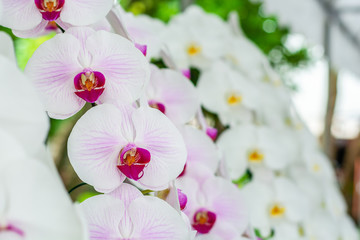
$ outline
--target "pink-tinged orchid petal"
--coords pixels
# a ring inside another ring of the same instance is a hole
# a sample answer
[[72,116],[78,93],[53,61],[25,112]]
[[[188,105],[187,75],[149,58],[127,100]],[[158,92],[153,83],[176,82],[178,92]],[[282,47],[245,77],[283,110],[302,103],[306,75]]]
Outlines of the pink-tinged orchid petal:
[[136,188],[128,184],[124,184],[109,195],[100,195],[90,198],[83,202],[80,206],[84,212],[87,219],[90,233],[90,239],[93,240],[101,239],[106,240],[122,239],[135,240],[141,239],[156,240],[165,240],[169,239],[182,240],[189,234],[187,226],[178,212],[164,201],[158,198],[149,196],[144,197]]
[[45,105],[45,107],[49,113],[64,116],[64,118],[71,116],[78,111],[84,106],[85,102],[74,94],[75,90],[73,80],[76,75],[83,70],[77,59],[81,48],[78,40],[73,36],[69,34],[61,34],[46,42],[37,49],[28,63],[26,67],[25,72],[33,81],[37,89],[39,94]]
[[[96,31],[89,27],[70,27],[66,32],[66,34],[70,34],[76,37],[80,42],[80,53],[78,57],[78,60],[80,64],[81,64],[84,69],[89,68],[91,65],[92,57],[88,50],[86,46],[86,43],[89,37],[93,35]],[[97,69],[93,69],[91,70],[95,70]]]
[[135,200],[136,198],[143,197],[143,194],[135,187],[129,184],[125,183],[108,194],[112,196],[113,197],[122,200],[122,203],[123,201],[125,207],[127,208],[131,202]]
[[134,112],[132,119],[135,127],[136,135],[134,143],[140,147],[147,149],[151,155],[151,160],[145,170],[144,175],[138,182],[147,187],[153,189],[164,189],[169,182],[177,177],[182,171],[184,167],[187,153],[183,139],[177,129],[167,117],[157,110],[150,108],[141,108]]
[[131,204],[128,209],[129,214],[132,221],[136,227],[133,232],[131,239],[141,239],[154,240],[161,239],[165,240],[169,239],[176,240],[181,240],[185,239],[188,235],[187,227],[185,223],[182,219],[178,212],[169,205],[164,201],[154,197],[146,196],[144,197],[135,199]]
[[214,174],[217,169],[219,164],[219,160],[216,146],[210,138],[202,131],[191,126],[184,126],[181,130],[187,150],[188,154],[187,161],[187,168],[193,168],[192,164],[197,163],[202,164],[210,169]]
[[[206,194],[208,203],[216,214],[218,221],[223,222],[231,223],[240,233],[244,232],[248,225],[248,213],[244,199],[243,195],[236,186],[222,178],[218,177],[210,178],[202,185],[202,191]],[[218,191],[214,191],[215,188]]]
[[121,112],[113,105],[104,104],[96,107],[88,111],[76,124],[69,138],[68,145],[68,152],[70,161],[78,175],[83,181],[94,186],[97,191],[104,192],[110,192],[120,185],[124,180],[127,177],[119,171],[117,167],[120,151],[133,137],[130,132],[133,128],[125,110]]
[[18,30],[28,30],[36,27],[41,22],[42,18],[41,14],[34,3],[34,0],[3,0],[1,3],[1,14],[0,12],[1,20],[1,25],[10,28]]
[[125,214],[125,207],[124,203],[120,199],[116,199],[110,196],[106,195],[97,195],[86,200],[80,204],[80,208],[83,213],[87,223],[89,230],[89,235],[91,240],[96,239],[110,240],[114,239],[118,239],[119,236],[121,236],[120,230],[118,226]]
[[151,76],[150,83],[146,90],[146,93],[149,100],[156,102],[160,104],[163,104],[166,110],[165,115],[169,118],[175,123],[183,124],[191,120],[194,116],[196,112],[199,107],[199,102],[196,90],[192,83],[180,73],[176,71],[168,69],[160,69],[153,65],[151,67]]
[[50,32],[46,31],[46,28],[49,22],[45,20],[41,20],[41,22],[35,27],[31,29],[27,30],[13,30],[14,35],[21,38],[33,38],[38,37],[46,34]]
[[132,102],[140,97],[142,93],[144,85],[148,80],[150,76],[149,64],[141,52],[129,41],[118,35],[103,31],[99,31],[89,37],[86,43],[86,48],[92,56],[92,65],[96,71],[103,73],[106,79],[105,91],[99,98],[100,102],[113,101],[121,100],[122,101],[128,103]]
[[83,26],[92,24],[97,22],[104,18],[110,10],[113,4],[113,0],[66,0],[60,16],[61,20],[70,24],[78,26]]

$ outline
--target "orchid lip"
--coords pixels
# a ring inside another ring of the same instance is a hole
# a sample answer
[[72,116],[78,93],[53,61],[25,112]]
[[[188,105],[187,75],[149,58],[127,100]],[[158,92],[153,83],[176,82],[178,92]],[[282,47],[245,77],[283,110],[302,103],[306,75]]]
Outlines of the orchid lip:
[[200,233],[203,234],[209,233],[216,221],[216,215],[215,213],[204,208],[201,208],[195,212],[193,219],[192,227]]
[[87,102],[93,103],[96,102],[105,89],[104,87],[105,83],[105,76],[101,73],[96,71],[92,71],[88,69],[85,69],[84,71],[76,75],[74,79],[74,85],[76,90],[75,94]]
[[134,144],[129,144],[122,148],[119,155],[119,156],[117,168],[125,175],[129,178],[134,180],[136,181],[143,177],[144,173],[144,168],[147,166],[151,159],[151,155],[149,151],[143,148],[139,148]]
[[43,19],[49,21],[53,21],[57,20],[60,16],[60,14],[65,2],[65,0],[34,0],[35,2],[36,7],[37,7],[42,15]]
[[160,102],[153,100],[149,100],[151,101],[148,101],[149,106],[153,108],[157,109],[163,113],[164,115],[166,111],[166,108],[164,104]]

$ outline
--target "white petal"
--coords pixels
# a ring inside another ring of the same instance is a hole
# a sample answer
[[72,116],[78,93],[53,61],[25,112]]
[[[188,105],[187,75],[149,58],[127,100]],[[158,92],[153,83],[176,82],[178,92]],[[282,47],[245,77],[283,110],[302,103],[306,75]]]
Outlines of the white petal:
[[114,101],[119,99],[124,102],[129,103],[133,102],[141,96],[145,83],[149,80],[150,74],[149,64],[143,55],[131,42],[120,36],[115,34],[103,31],[98,31],[88,39],[86,44],[87,50],[92,54],[92,64],[91,68],[104,74],[106,80],[104,93],[99,98],[100,102]]
[[10,36],[6,33],[4,32],[0,32],[0,54],[3,56],[7,57],[11,62],[16,63],[16,60],[14,46],[13,41]]
[[89,232],[90,239],[115,239],[120,238],[121,234],[118,227],[121,220],[124,216],[125,212],[125,208],[124,204],[120,199],[116,199],[110,196],[106,195],[97,195],[86,200],[79,205],[80,209],[83,213],[87,223]]
[[78,216],[76,215],[75,210],[67,193],[62,185],[59,177],[40,163],[32,159],[27,158],[15,161],[6,168],[1,169],[1,183],[5,184],[7,205],[6,216],[9,220],[16,220],[20,224],[19,228],[25,232],[27,239],[36,239],[41,240],[52,239],[56,240],[71,239],[82,239],[83,230],[81,226],[81,222]]
[[85,103],[86,102],[75,95],[74,77],[83,70],[77,59],[80,51],[80,43],[75,37],[69,34],[59,34],[43,44],[38,48],[30,59],[26,67],[25,72],[34,83],[40,96],[43,101],[48,112],[57,115],[62,115],[67,118],[82,108]]
[[200,105],[197,92],[190,80],[185,77],[179,72],[173,70],[167,69],[159,69],[156,67],[152,66],[151,71],[152,69],[149,87],[153,88],[154,93],[152,96],[148,95],[149,100],[155,100],[165,105],[165,115],[171,119],[174,123],[183,124],[189,121],[194,117],[197,110],[199,109]]
[[120,151],[129,141],[124,137],[123,128],[129,123],[126,119],[126,113],[122,113],[113,105],[104,104],[96,107],[88,111],[77,123],[74,127],[70,135],[68,143],[68,152],[70,161],[78,175],[83,181],[93,186],[100,192],[110,192],[120,185],[126,177],[117,168],[117,162]]
[[133,115],[133,120],[136,133],[135,144],[148,150],[152,156],[149,164],[144,170],[144,176],[138,181],[142,184],[152,189],[162,188],[177,177],[182,171],[184,167],[186,159],[186,148],[182,137],[177,129],[167,117],[157,110],[149,108],[139,108]]
[[132,235],[132,239],[146,239],[150,240],[154,239],[161,239],[166,240],[170,239],[177,240],[181,240],[185,239],[188,235],[188,230],[186,225],[176,210],[174,209],[164,201],[158,198],[154,197],[146,196],[147,197],[139,198],[135,199],[128,208],[128,212],[134,224],[134,231]]
[[19,0],[15,1],[11,0],[3,0],[1,7],[1,25],[10,28],[17,30],[28,30],[33,28],[39,24],[42,20],[42,16],[35,4],[33,0]]
[[65,22],[69,23],[75,26],[83,26],[92,24],[97,22],[104,18],[110,10],[113,4],[113,0],[66,0],[60,16],[61,20]]
[[43,35],[47,35],[45,34],[50,32],[46,32],[46,27],[49,22],[45,20],[42,20],[38,25],[33,28],[26,30],[13,30],[14,35],[21,38],[34,38],[39,37]]
[[206,133],[191,126],[185,126],[181,131],[185,142],[188,154],[187,160],[187,164],[196,163],[194,162],[200,163],[208,167],[215,173],[218,167],[219,162],[217,150],[216,146]]
[[0,97],[0,101],[8,103],[0,105],[0,120],[1,126],[18,140],[29,154],[33,155],[43,147],[49,128],[49,122],[42,104],[34,88],[28,78],[18,69],[16,65],[3,57],[0,57],[0,68],[3,76],[0,80],[0,82],[4,90]]
[[241,235],[245,230],[249,222],[248,213],[247,207],[245,203],[245,200],[239,189],[234,185],[226,180],[219,177],[212,177],[207,180],[202,187],[202,190],[206,195],[208,203],[213,209],[217,216],[217,220],[220,222],[226,223],[233,226]]

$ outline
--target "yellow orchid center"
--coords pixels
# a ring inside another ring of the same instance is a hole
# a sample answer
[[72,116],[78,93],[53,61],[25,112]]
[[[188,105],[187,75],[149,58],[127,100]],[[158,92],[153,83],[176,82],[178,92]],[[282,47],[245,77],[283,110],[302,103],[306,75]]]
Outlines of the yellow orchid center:
[[241,103],[243,99],[241,95],[237,93],[231,93],[227,96],[227,100],[226,98],[228,105],[233,106],[237,105]]
[[313,171],[315,172],[319,172],[321,169],[320,165],[316,163],[313,165]]
[[199,54],[202,50],[201,46],[195,43],[191,43],[187,48],[187,54],[190,56],[194,56]]
[[259,151],[260,150],[255,149],[255,150],[250,151],[248,155],[248,161],[254,163],[258,163],[262,162],[264,158],[264,154]]
[[123,160],[124,164],[129,165],[127,166],[131,166],[136,162],[138,162],[140,158],[140,154],[136,151],[136,148],[133,148],[129,150],[123,155]]
[[270,216],[276,218],[281,217],[285,214],[286,208],[282,206],[279,204],[274,204],[270,209]]

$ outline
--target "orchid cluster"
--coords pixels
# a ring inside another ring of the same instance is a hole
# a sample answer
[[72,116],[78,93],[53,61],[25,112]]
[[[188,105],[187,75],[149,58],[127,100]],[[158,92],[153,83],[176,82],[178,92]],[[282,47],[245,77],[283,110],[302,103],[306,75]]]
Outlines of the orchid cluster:
[[[194,6],[173,18],[167,25],[157,20],[125,12],[117,2],[112,0],[18,0],[0,0],[0,24],[11,29],[19,37],[37,37],[55,30],[57,34],[38,48],[27,63],[24,74],[17,68],[9,36],[1,34],[0,58],[4,90],[3,97],[7,104],[2,107],[0,133],[2,141],[0,155],[0,239],[9,240],[15,239],[124,240],[156,239],[171,240],[266,240],[321,240],[358,239],[356,228],[346,213],[346,205],[336,185],[336,179],[329,161],[320,151],[315,140],[294,110],[289,91],[260,50],[245,37],[238,24],[237,15],[231,14],[227,22]],[[45,110],[52,119],[67,119],[82,110],[86,111],[76,123],[68,139],[67,146],[70,163],[81,180],[95,189],[99,194],[79,203],[72,204],[61,182],[45,144],[49,125]]]

